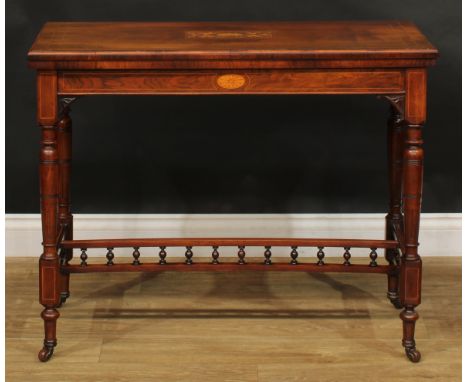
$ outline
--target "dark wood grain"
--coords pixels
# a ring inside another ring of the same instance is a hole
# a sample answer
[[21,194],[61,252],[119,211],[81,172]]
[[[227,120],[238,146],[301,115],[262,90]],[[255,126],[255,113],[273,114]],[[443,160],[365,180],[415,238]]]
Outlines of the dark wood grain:
[[[62,240],[73,240],[73,216],[71,212],[71,187],[70,183],[71,175],[72,143],[72,122],[69,115],[70,109],[70,105],[76,98],[66,98],[64,97],[60,99],[60,116],[57,125],[58,161],[59,172],[58,215],[60,228],[63,232]],[[60,304],[64,303],[70,295],[69,288],[69,276],[61,273],[59,275],[61,287],[60,288]],[[66,263],[72,259],[73,255],[73,249],[63,250],[63,257],[59,260],[63,263]]]
[[30,60],[62,60],[85,61],[112,60],[161,60],[238,59],[248,60],[271,59],[328,59],[409,58],[435,58],[438,52],[413,23],[398,21],[331,21],[301,22],[140,22],[48,22],[39,34],[29,53]]
[[229,71],[177,72],[172,71],[158,72],[153,71],[123,72],[112,71],[105,73],[94,71],[80,72],[82,71],[64,72],[59,75],[58,93],[62,95],[102,94],[251,94],[379,94],[383,92],[388,94],[404,92],[405,76],[401,70],[369,70],[327,71],[323,70],[309,71],[298,70],[292,71],[279,70],[271,71],[246,71],[233,70]]
[[56,125],[58,110],[56,91],[57,85],[57,72],[38,72],[37,79],[37,95],[38,109],[37,118],[41,131],[41,140],[39,174],[40,180],[40,201],[42,221],[43,252],[39,261],[39,301],[44,307],[41,316],[44,322],[44,330],[45,334],[43,346],[38,355],[40,361],[47,361],[52,355],[57,342],[56,335],[56,322],[59,316],[57,309],[60,302],[60,279],[59,260],[56,240],[59,233],[58,215],[59,183],[59,157],[57,147],[57,132]]
[[[405,95],[389,96],[390,106],[390,115],[387,124],[387,150],[389,202],[388,212],[386,216],[386,239],[390,240],[395,239],[399,241],[401,249],[403,248],[400,235],[395,234],[394,227],[401,225],[403,220],[402,211],[402,171],[403,149],[404,108]],[[387,296],[391,303],[398,309],[402,307],[398,292],[399,276],[399,272],[393,272],[388,275]],[[389,264],[394,265],[399,265],[400,261],[400,252],[396,249],[386,249],[385,257]]]
[[71,273],[112,272],[155,272],[174,271],[179,272],[202,271],[230,272],[233,271],[295,271],[306,272],[342,272],[365,273],[387,273],[393,270],[394,266],[385,265],[372,267],[368,265],[360,264],[347,265],[339,264],[329,264],[319,265],[312,263],[288,264],[290,263],[275,263],[269,264],[248,262],[242,264],[225,262],[218,264],[214,264],[205,262],[201,263],[193,262],[192,264],[180,263],[167,263],[163,265],[155,263],[146,263],[136,266],[131,263],[127,264],[115,264],[111,266],[104,264],[90,264],[85,267],[71,264],[62,267],[63,271]]
[[384,69],[388,68],[399,69],[403,67],[408,68],[427,67],[435,64],[435,58],[427,59],[416,58],[394,59],[373,59],[371,56],[367,59],[349,59],[345,60],[333,59],[285,60],[278,59],[272,60],[244,60],[237,59],[225,60],[167,60],[115,61],[39,61],[29,60],[29,67],[39,70],[55,70],[62,71],[85,70],[194,70],[245,70],[257,70],[280,69],[290,70],[293,69],[332,69],[336,70],[343,69]]
[[426,118],[426,71],[412,69],[407,71],[406,90],[405,117],[404,145],[403,156],[403,214],[405,245],[400,274],[399,287],[400,300],[404,307],[401,317],[403,321],[403,345],[409,359],[417,363],[420,359],[420,353],[416,348],[416,344],[414,339],[415,323],[419,316],[414,308],[421,303],[422,262],[418,252],[419,242],[419,228],[422,198],[423,163],[422,128]]
[[89,23],[52,22],[46,24],[39,34],[28,54],[30,66],[37,69],[63,69],[68,70],[87,69],[213,69],[320,68],[352,68],[425,67],[434,64],[438,53],[416,26],[408,22],[392,21],[331,21],[327,22],[265,22],[143,23],[121,22]]
[[106,248],[110,247],[114,248],[131,247],[165,247],[210,246],[256,246],[311,247],[325,247],[384,248],[396,248],[399,244],[394,240],[345,239],[325,239],[303,238],[138,238],[134,239],[104,239],[82,240],[65,240],[60,243],[61,248]]

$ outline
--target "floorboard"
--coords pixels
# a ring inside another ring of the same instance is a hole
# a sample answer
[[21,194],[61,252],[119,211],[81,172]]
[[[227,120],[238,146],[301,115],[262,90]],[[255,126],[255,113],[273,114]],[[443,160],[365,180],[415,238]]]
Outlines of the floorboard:
[[413,364],[406,360],[401,343],[401,324],[398,313],[386,299],[386,279],[384,275],[365,274],[318,274],[294,272],[197,273],[121,274],[74,274],[71,280],[71,297],[60,310],[61,316],[58,322],[58,344],[53,359],[44,365],[36,359],[43,335],[42,321],[39,317],[41,307],[37,301],[37,259],[8,257],[6,261],[6,380],[10,382],[29,381],[151,381],[244,381],[248,382],[303,381],[461,381],[461,257],[433,257],[424,259],[423,286],[423,302],[419,309],[421,317],[417,324],[416,340],[423,357],[419,364]]

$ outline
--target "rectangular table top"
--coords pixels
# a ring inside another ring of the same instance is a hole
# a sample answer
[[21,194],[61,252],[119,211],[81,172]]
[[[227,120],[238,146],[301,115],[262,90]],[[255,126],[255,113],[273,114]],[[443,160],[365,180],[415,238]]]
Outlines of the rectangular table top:
[[28,54],[30,62],[39,61],[87,61],[118,60],[122,61],[149,60],[222,60],[238,59],[245,60],[268,60],[283,59],[288,60],[391,59],[433,59],[438,55],[437,50],[425,37],[415,25],[409,22],[393,21],[313,21],[308,22],[48,22],[41,30]]

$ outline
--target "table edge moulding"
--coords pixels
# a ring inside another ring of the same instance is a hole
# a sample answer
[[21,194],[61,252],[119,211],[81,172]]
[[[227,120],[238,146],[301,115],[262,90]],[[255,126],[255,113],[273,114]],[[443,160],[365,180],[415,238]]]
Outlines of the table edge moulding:
[[[422,193],[423,155],[422,128],[426,119],[426,97],[427,67],[435,64],[438,52],[413,23],[400,21],[291,22],[50,22],[45,24],[28,53],[28,63],[37,73],[37,120],[41,130],[40,153],[40,201],[42,221],[43,249],[39,262],[39,299],[44,308],[41,315],[44,321],[45,339],[38,358],[43,361],[50,359],[57,343],[56,326],[60,307],[69,297],[69,279],[71,273],[108,272],[218,271],[284,271],[381,273],[387,275],[387,298],[400,312],[403,323],[403,344],[407,357],[414,362],[421,360],[414,338],[418,314],[415,308],[421,303],[421,280],[422,264],[418,249],[418,240]],[[383,240],[312,238],[142,238],[74,240],[70,188],[72,152],[72,125],[69,106],[79,97],[98,94],[177,95],[232,94],[374,94],[389,102],[390,112],[387,123],[388,180],[389,202]],[[351,248],[368,248],[369,260],[367,264],[352,263]],[[343,262],[329,263],[325,257],[326,247],[343,248]],[[105,259],[99,264],[88,262],[88,248],[102,248]],[[158,258],[142,261],[139,253],[142,247],[157,247]],[[220,249],[223,245],[237,248],[236,262],[224,259]],[[124,262],[114,257],[114,248],[129,248],[132,261]],[[196,246],[212,247],[210,261],[198,261]],[[274,256],[275,247],[288,247],[290,261],[277,261]],[[248,252],[251,246],[264,247],[264,260],[249,259]],[[181,247],[185,254],[183,263],[170,258],[168,248]],[[300,255],[297,248],[304,248],[313,253],[313,257]],[[385,264],[379,263],[378,252],[383,251]],[[73,260],[73,249],[80,252],[78,262]]]

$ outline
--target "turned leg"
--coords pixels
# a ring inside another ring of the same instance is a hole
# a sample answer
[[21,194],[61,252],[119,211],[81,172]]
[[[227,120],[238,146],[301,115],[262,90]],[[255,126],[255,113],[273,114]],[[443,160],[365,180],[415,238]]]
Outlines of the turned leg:
[[[59,227],[64,230],[64,240],[73,240],[73,216],[71,212],[71,200],[70,185],[71,169],[72,147],[72,122],[69,115],[70,105],[76,98],[61,98],[60,102],[61,110],[60,116],[57,125],[58,159],[59,177],[58,209]],[[69,274],[60,273],[59,279],[60,281],[60,305],[64,303],[70,295],[69,288]],[[61,250],[60,258],[61,264],[67,264],[73,257],[73,249]]]
[[46,362],[52,355],[57,342],[56,337],[56,323],[59,316],[57,309],[60,302],[60,274],[56,240],[58,231],[58,193],[59,187],[58,183],[59,177],[56,122],[57,108],[57,98],[56,94],[57,84],[56,72],[52,71],[38,72],[37,82],[38,92],[38,122],[41,128],[40,165],[40,201],[42,222],[43,252],[39,261],[39,299],[44,308],[41,316],[44,321],[45,338],[43,347],[38,355],[40,361]]
[[420,220],[423,173],[423,152],[422,127],[425,120],[426,102],[426,71],[421,69],[415,69],[407,71],[407,93],[405,115],[403,167],[403,178],[404,228],[405,246],[400,271],[400,299],[404,307],[400,315],[403,322],[403,337],[402,344],[409,359],[413,362],[419,362],[421,355],[416,349],[415,334],[415,326],[418,316],[415,307],[421,303],[421,286],[422,264],[418,251],[419,224]]
[[[386,217],[386,240],[395,240],[394,227],[402,226],[402,161],[403,139],[403,109],[404,95],[387,96],[391,104],[390,109],[390,115],[387,125],[387,151],[388,173],[389,201],[389,208]],[[387,297],[397,310],[402,308],[398,292],[399,276],[398,270],[390,272],[387,277],[388,281]],[[385,249],[385,257],[390,265],[398,266],[400,262],[399,253],[397,249]]]

